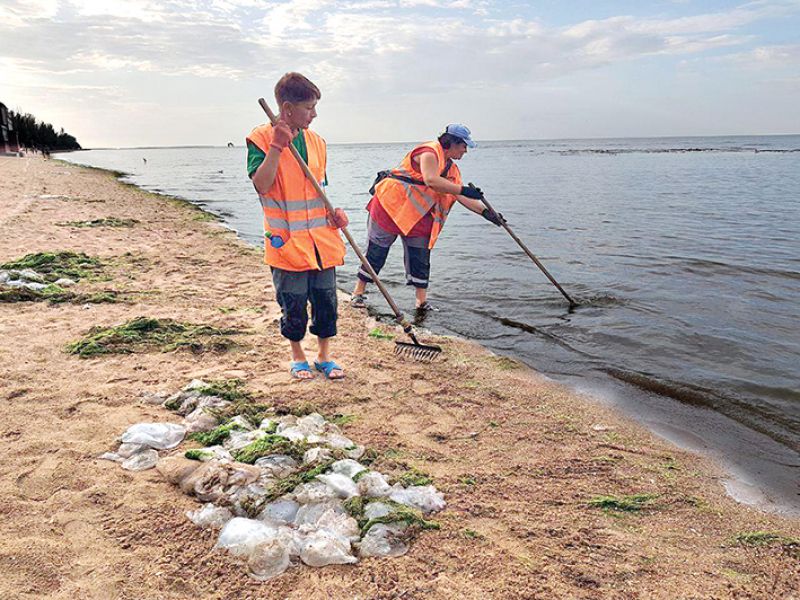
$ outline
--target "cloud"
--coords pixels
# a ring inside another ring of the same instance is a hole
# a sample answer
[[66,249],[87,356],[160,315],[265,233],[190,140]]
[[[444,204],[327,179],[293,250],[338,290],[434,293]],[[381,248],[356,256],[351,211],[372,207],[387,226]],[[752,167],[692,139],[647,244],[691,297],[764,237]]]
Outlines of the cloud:
[[79,17],[111,17],[129,19],[135,19],[144,23],[163,21],[171,16],[168,8],[150,0],[82,0],[70,4]]
[[[751,38],[726,31],[786,9],[784,5],[745,5],[725,13],[711,13],[675,19],[638,19],[628,15],[585,21],[565,27],[547,27],[535,20],[474,18],[473,9],[486,7],[466,0],[411,0],[351,2],[332,0],[295,0],[262,4],[249,0],[215,0],[187,14],[187,6],[181,1],[86,0],[58,5],[39,0],[38,9],[25,14],[19,2],[6,7],[16,18],[14,26],[0,25],[6,56],[16,59],[28,69],[39,68],[43,73],[116,71],[126,69],[168,75],[192,74],[204,77],[237,78],[258,76],[256,65],[300,63],[303,67],[333,74],[339,83],[360,83],[365,72],[382,80],[396,79],[398,88],[409,87],[400,72],[437,84],[445,81],[490,83],[503,81],[513,71],[523,76],[550,77],[617,62],[658,54],[694,54],[719,47],[743,44]],[[436,19],[421,19],[415,11],[433,8],[445,11]],[[453,79],[452,71],[458,70],[461,76]]]
[[760,69],[767,68],[777,68],[792,67],[800,70],[800,44],[785,44],[779,45],[759,46],[745,52],[730,54],[719,59],[723,62],[733,63],[741,66]]
[[[479,0],[205,0],[198,3],[179,0],[4,0],[0,6],[0,72],[30,99],[47,84],[107,89],[111,98],[116,90],[125,89],[123,96],[130,104],[157,102],[170,90],[197,99],[213,85],[221,92],[248,94],[252,88],[269,89],[280,74],[290,69],[305,72],[323,89],[326,98],[342,102],[354,99],[375,106],[395,106],[399,102],[431,103],[458,93],[489,99],[497,92],[536,94],[553,82],[572,79],[649,58],[726,61],[742,65],[797,65],[797,45],[770,46],[759,42],[748,27],[765,20],[800,13],[798,0],[751,1],[726,10],[674,16],[615,15],[554,26],[540,17],[522,17],[505,3]],[[737,50],[724,59],[708,57],[727,49]],[[672,12],[687,13],[693,5],[684,5]]]
[[58,0],[5,0],[0,6],[0,22],[7,28],[23,25],[29,20],[51,19],[56,15],[59,2]]

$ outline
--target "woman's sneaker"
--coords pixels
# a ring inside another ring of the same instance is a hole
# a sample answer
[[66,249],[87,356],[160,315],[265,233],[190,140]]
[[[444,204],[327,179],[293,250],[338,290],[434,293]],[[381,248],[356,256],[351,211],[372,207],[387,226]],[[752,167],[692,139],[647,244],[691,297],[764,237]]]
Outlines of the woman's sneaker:
[[421,313],[434,312],[439,310],[433,306],[430,302],[426,301],[416,308],[417,313]]
[[367,298],[366,294],[354,294],[351,298],[350,303],[351,307],[358,309],[364,309],[367,307],[366,302],[366,298]]

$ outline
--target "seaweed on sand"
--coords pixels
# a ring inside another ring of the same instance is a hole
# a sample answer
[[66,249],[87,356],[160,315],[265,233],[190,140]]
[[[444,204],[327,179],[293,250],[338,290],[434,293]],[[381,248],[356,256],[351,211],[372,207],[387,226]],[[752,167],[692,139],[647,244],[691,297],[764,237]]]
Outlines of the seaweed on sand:
[[265,505],[285,495],[290,493],[301,484],[311,482],[319,475],[329,470],[336,459],[332,459],[318,464],[307,464],[302,466],[298,471],[280,479],[271,484],[266,494],[257,500],[244,507],[250,517],[255,518],[261,511]]
[[155,351],[165,352],[186,348],[198,354],[209,351],[224,352],[235,346],[234,341],[225,336],[240,334],[239,330],[227,329],[223,330],[206,325],[183,323],[170,319],[159,319],[143,317],[137,317],[123,324],[112,327],[94,327],[81,339],[68,345],[66,351],[82,358],[86,358],[104,354],[125,354]]
[[79,294],[63,288],[54,284],[51,284],[40,290],[35,290],[23,287],[6,288],[0,285],[0,303],[25,302],[36,302],[45,301],[55,304],[69,302],[79,304],[115,303],[120,299],[115,291],[106,291],[89,294]]
[[235,460],[249,464],[253,464],[258,459],[265,456],[276,454],[280,454],[287,455],[297,460],[302,461],[304,454],[308,447],[304,442],[294,442],[282,436],[274,434],[267,434],[241,449],[232,453]]
[[113,227],[132,227],[140,222],[135,219],[125,219],[114,217],[106,217],[92,220],[60,222],[56,224],[62,226],[66,226],[78,228]]
[[657,494],[635,494],[624,496],[598,496],[589,500],[588,504],[593,507],[620,512],[636,512],[652,506],[652,502],[657,498]]
[[29,254],[18,260],[0,265],[0,269],[7,270],[18,270],[31,269],[43,277],[46,281],[53,282],[62,278],[77,280],[88,278],[98,275],[104,265],[102,260],[84,254],[67,251],[59,252],[45,252]]
[[369,501],[361,496],[355,496],[344,502],[345,511],[358,522],[363,537],[373,526],[381,523],[385,524],[394,523],[404,523],[419,530],[432,529],[440,529],[440,524],[434,521],[426,520],[420,511],[411,507],[393,501],[383,500],[378,501],[389,506],[391,511],[386,515],[368,520],[365,515],[365,508]]
[[224,424],[208,431],[196,432],[187,435],[188,439],[196,441],[205,447],[219,445],[224,441],[229,438],[232,432],[236,430],[241,430],[244,428],[239,424],[234,422]]
[[246,401],[252,399],[252,394],[245,390],[245,382],[237,378],[231,378],[229,379],[222,379],[210,381],[207,385],[196,389],[201,395],[211,396],[215,396],[231,402]]

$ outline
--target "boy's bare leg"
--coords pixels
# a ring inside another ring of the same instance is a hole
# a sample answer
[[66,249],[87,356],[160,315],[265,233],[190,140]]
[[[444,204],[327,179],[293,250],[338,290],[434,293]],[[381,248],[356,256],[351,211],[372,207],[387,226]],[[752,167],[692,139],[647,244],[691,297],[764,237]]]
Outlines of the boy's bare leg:
[[[300,342],[290,341],[293,362],[306,362],[307,360],[305,353]],[[309,379],[313,377],[313,373],[310,371],[297,371],[296,374],[297,378],[302,379]]]
[[[318,354],[318,362],[326,362],[330,361],[329,350],[330,338],[317,338],[319,347]],[[330,373],[329,378],[332,379],[342,378],[344,375],[343,371],[339,369],[333,369]]]

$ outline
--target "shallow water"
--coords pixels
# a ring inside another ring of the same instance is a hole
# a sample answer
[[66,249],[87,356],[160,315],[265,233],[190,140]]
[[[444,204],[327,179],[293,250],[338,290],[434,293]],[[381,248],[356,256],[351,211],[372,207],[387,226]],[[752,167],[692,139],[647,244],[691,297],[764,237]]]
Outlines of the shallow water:
[[[800,373],[800,136],[486,142],[459,163],[466,181],[474,181],[569,294],[581,304],[574,311],[506,233],[459,206],[454,209],[432,257],[431,301],[441,309],[427,316],[424,327],[472,338],[495,350],[517,356],[540,371],[606,397],[669,438],[714,454],[771,500],[800,510]],[[151,190],[183,196],[220,215],[248,241],[261,244],[262,228],[259,204],[244,172],[244,148],[166,148],[86,151],[62,156],[68,160],[130,173],[128,180]],[[410,144],[332,145],[329,149],[329,198],[349,212],[354,237],[364,240],[367,192],[375,173],[398,162]],[[391,253],[383,276],[404,310],[413,309],[413,291],[404,285],[400,244]],[[352,251],[340,273],[340,287],[349,291],[357,265]],[[388,307],[374,290],[369,299],[379,312],[389,315]]]

